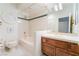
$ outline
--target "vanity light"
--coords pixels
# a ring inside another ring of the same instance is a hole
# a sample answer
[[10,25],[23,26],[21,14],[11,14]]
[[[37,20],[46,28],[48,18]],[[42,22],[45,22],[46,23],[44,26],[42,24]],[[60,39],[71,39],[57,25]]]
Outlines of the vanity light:
[[52,12],[52,8],[56,11],[63,10],[63,6],[62,3],[58,3],[52,4],[53,3],[49,4],[45,4],[49,11],[50,12]]
[[59,3],[59,9],[62,10],[63,10],[63,7],[61,3]]
[[56,4],[54,7],[55,12],[56,11],[58,11],[58,6]]
[[61,3],[54,5],[54,9],[55,11],[62,10],[63,10],[63,7]]

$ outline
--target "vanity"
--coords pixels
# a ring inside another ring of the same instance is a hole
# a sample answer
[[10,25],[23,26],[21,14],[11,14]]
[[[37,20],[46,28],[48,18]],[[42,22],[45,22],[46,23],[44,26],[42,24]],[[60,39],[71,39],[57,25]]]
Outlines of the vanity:
[[79,56],[79,36],[74,34],[62,33],[52,33],[48,34],[43,34],[41,38],[41,49],[42,53],[48,56]]

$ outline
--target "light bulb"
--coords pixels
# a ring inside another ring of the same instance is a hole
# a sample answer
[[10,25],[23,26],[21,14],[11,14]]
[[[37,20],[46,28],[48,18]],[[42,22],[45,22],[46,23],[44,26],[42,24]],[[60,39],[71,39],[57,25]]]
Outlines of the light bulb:
[[59,9],[62,10],[63,8],[62,4],[60,2],[59,4]]
[[58,11],[58,6],[56,4],[54,7],[55,12],[56,11]]

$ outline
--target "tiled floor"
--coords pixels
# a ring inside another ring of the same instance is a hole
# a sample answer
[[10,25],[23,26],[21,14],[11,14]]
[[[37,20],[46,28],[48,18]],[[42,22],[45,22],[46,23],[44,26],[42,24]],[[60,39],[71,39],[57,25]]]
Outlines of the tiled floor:
[[11,51],[7,52],[4,51],[0,53],[0,56],[28,56],[32,55],[21,46],[17,46],[17,47],[12,49]]

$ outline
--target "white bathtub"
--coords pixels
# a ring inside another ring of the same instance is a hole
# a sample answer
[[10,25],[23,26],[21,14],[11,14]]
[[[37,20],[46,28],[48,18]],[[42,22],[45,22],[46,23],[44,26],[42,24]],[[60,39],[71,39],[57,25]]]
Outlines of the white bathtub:
[[25,48],[24,49],[26,50],[26,54],[27,53],[31,56],[35,55],[34,54],[34,42],[32,37],[27,37],[20,40],[20,42],[21,46]]

